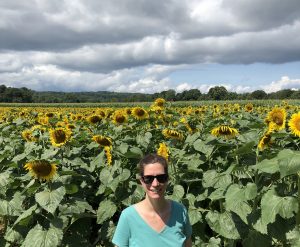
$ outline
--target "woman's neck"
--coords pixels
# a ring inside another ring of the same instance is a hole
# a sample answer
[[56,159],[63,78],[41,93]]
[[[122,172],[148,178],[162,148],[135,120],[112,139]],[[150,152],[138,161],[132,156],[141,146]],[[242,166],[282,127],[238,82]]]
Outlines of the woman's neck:
[[144,201],[145,205],[147,209],[147,210],[155,212],[159,214],[162,213],[168,209],[169,205],[169,201],[164,198],[162,198],[158,200],[152,199],[148,197],[146,197]]

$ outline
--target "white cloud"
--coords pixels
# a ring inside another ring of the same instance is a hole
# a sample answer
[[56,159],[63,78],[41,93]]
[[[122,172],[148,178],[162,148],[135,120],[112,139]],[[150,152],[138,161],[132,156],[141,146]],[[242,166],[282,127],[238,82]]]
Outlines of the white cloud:
[[262,88],[266,93],[270,93],[285,89],[289,89],[298,90],[300,89],[300,79],[291,79],[287,76],[283,76],[280,80],[271,82],[271,84],[264,86],[262,86]]

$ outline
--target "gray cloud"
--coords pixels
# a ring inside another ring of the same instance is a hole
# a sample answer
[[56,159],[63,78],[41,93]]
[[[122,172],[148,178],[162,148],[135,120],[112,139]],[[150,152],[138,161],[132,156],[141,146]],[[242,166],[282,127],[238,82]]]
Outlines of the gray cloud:
[[[162,91],[173,86],[168,76],[170,72],[180,67],[203,63],[238,64],[265,63],[275,64],[300,61],[300,7],[299,0],[267,0],[263,1],[255,0],[184,0],[180,1],[172,0],[158,1],[138,0],[85,0],[35,0],[21,1],[0,1],[0,80],[8,85],[21,86],[25,85],[36,90],[65,90],[69,91],[92,90],[141,90],[135,83],[140,83],[147,91],[151,90],[149,80],[153,81],[152,85],[157,91],[160,84]],[[183,81],[178,87],[179,90],[193,86]],[[247,90],[240,87],[240,91]]]

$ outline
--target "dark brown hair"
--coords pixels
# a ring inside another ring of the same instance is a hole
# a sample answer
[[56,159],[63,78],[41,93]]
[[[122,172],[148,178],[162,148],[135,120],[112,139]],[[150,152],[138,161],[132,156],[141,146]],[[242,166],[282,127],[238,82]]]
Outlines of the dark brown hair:
[[160,164],[164,167],[165,174],[168,174],[168,163],[166,159],[164,157],[154,153],[150,154],[148,154],[143,157],[140,161],[138,165],[139,175],[142,176],[144,175],[144,167],[149,164],[159,163]]

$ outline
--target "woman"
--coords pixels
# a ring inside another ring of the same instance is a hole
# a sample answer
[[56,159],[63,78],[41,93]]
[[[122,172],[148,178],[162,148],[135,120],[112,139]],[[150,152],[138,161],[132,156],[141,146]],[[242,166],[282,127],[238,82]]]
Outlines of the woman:
[[171,200],[167,200],[164,195],[168,182],[168,165],[166,159],[156,154],[149,154],[142,159],[139,164],[140,181],[145,193],[145,199],[138,203],[126,208],[122,212],[112,241],[116,247],[151,247],[155,246],[162,247],[192,247],[191,237],[192,231],[188,216],[187,211],[183,205],[177,202]]

